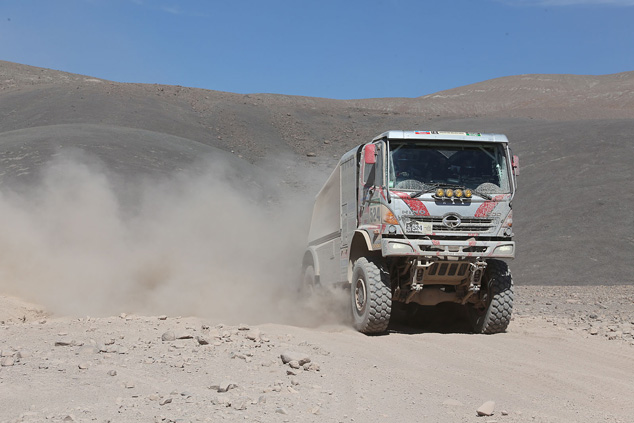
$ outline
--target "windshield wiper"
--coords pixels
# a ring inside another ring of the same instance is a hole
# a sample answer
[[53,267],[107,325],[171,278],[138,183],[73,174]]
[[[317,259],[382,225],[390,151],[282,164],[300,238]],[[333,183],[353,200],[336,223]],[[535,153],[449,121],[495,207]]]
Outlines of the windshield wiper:
[[426,193],[428,193],[433,191],[441,185],[439,183],[435,183],[433,184],[425,184],[425,188],[414,193],[410,193],[410,198],[415,198]]
[[473,190],[472,192],[488,200],[492,200],[492,197],[490,195],[483,192],[477,190]]

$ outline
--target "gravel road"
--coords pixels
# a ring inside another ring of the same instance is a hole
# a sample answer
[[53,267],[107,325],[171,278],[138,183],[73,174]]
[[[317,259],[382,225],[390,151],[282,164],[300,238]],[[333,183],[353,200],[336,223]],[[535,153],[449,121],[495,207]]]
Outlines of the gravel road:
[[[228,325],[195,317],[122,315],[107,317],[81,317],[53,316],[14,298],[0,297],[0,396],[3,400],[0,421],[31,422],[82,421],[115,422],[140,421],[172,422],[231,421],[277,422],[284,421],[382,422],[387,421],[484,422],[628,422],[634,420],[634,381],[634,286],[567,287],[517,287],[514,319],[506,333],[493,336],[394,329],[384,336],[367,337],[342,324],[310,328],[278,324]],[[491,416],[478,416],[477,410],[492,407]]]

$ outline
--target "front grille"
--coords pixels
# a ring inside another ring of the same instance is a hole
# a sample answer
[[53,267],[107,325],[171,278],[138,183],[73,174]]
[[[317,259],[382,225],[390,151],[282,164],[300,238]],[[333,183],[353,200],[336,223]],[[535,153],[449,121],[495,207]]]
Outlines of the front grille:
[[[486,246],[470,246],[468,247],[463,247],[461,251],[464,253],[484,253],[488,250]],[[441,251],[445,251],[445,246],[427,245],[419,245],[420,250],[424,252]],[[453,248],[449,247],[449,252],[457,252],[450,249]]]
[[483,253],[487,251],[487,247],[486,246],[478,247],[472,246],[474,247],[467,247],[463,248],[463,252],[468,253]]
[[457,232],[480,233],[485,233],[490,231],[493,227],[494,222],[493,219],[487,218],[475,218],[477,217],[460,218],[461,222],[459,226],[452,228],[448,227],[443,224],[443,217],[432,217],[434,216],[425,217],[411,216],[410,219],[417,222],[426,223],[432,223],[433,227],[433,232]]

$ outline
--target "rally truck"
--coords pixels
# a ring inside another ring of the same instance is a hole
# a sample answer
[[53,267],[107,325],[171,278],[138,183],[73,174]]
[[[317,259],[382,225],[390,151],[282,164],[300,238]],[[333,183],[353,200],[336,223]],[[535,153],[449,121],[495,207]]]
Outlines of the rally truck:
[[368,143],[356,147],[344,154],[315,199],[307,249],[303,257],[303,284],[312,288],[329,285],[349,287],[354,327],[362,333],[381,333],[387,330],[393,306],[410,304],[431,306],[446,302],[461,304],[475,333],[497,333],[505,331],[511,319],[513,300],[513,281],[506,260],[514,258],[512,201],[516,190],[519,171],[517,156],[513,156],[506,135],[464,132],[391,130],[381,134]]

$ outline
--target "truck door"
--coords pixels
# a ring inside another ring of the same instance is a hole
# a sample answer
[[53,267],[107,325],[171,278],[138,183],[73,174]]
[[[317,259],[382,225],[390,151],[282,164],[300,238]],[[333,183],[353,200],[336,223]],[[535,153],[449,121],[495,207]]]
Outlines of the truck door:
[[377,186],[381,184],[381,143],[373,143],[365,146],[362,152],[360,160],[358,191],[358,201],[357,214],[359,223],[369,223],[370,217],[369,208],[376,193],[377,195]]

